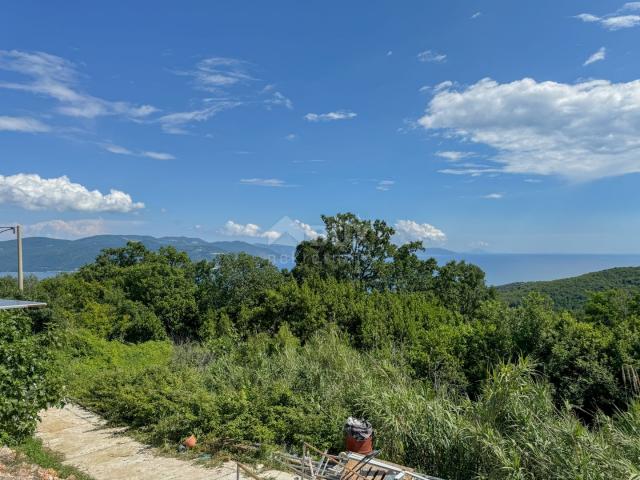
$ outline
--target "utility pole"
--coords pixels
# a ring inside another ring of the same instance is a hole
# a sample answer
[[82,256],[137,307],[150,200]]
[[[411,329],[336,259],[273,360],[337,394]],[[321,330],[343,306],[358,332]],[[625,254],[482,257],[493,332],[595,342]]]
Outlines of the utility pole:
[[16,227],[17,249],[18,263],[18,283],[19,291],[22,292],[24,291],[24,283],[23,260],[22,235],[22,230],[21,225],[17,224]]
[[17,243],[17,249],[18,271],[18,285],[20,292],[23,292],[24,288],[23,256],[22,241],[22,236],[21,225],[19,225],[6,227],[0,226],[0,233],[10,231],[16,235]]

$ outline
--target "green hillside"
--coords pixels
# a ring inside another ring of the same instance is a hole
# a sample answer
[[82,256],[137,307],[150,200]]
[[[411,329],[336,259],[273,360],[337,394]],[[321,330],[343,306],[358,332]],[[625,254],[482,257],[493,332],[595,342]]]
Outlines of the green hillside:
[[621,267],[590,273],[575,277],[551,281],[527,282],[518,282],[497,287],[497,291],[504,300],[511,305],[518,305],[529,292],[535,291],[545,294],[553,299],[556,308],[561,309],[576,310],[583,306],[588,297],[590,292],[594,292],[615,289],[619,289],[627,291],[640,291],[640,267]]
[[[68,240],[40,237],[28,237],[23,240],[24,250],[24,271],[73,271],[86,264],[93,262],[97,255],[105,248],[119,248],[125,246],[128,241],[136,241],[141,243],[147,248],[156,252],[160,247],[173,246],[178,250],[186,252],[192,260],[211,260],[217,255],[225,253],[246,253],[263,258],[279,258],[286,253],[292,259],[294,247],[275,245],[255,245],[238,241],[208,242],[199,238],[179,237],[167,237],[157,238],[149,236],[131,235],[99,235],[75,240]],[[0,241],[0,272],[16,271],[16,240]]]

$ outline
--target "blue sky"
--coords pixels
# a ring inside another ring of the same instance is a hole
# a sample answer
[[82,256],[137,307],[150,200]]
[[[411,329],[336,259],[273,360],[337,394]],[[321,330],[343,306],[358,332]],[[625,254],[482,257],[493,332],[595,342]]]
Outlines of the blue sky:
[[640,2],[586,1],[344,1],[302,2],[298,1],[136,2],[39,2],[24,0],[4,9],[0,22],[0,223],[24,223],[28,234],[68,238],[103,233],[199,236],[208,240],[239,239],[262,243],[278,237],[273,225],[286,216],[298,230],[312,236],[321,232],[320,215],[350,210],[366,218],[382,218],[399,228],[398,240],[423,239],[426,245],[462,250],[478,248],[499,252],[639,252],[640,218]]

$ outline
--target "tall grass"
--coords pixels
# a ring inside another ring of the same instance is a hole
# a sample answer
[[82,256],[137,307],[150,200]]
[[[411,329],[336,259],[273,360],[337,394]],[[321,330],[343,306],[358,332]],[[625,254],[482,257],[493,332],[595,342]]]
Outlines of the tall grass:
[[[115,420],[139,427],[155,443],[174,442],[195,431],[203,449],[223,449],[236,443],[257,442],[295,449],[303,440],[336,451],[342,448],[342,424],[348,415],[366,416],[375,426],[376,443],[384,458],[414,467],[419,471],[451,479],[585,479],[640,478],[640,402],[613,418],[601,415],[591,429],[586,427],[567,409],[555,409],[549,386],[536,375],[534,365],[526,359],[497,367],[482,387],[479,397],[473,401],[452,391],[414,380],[401,359],[388,352],[356,352],[340,334],[330,329],[316,334],[303,346],[284,328],[275,336],[258,335],[239,345],[227,338],[210,345],[186,344],[172,347],[168,344],[126,346],[118,343],[117,357],[127,359],[127,366],[112,360],[113,353],[85,356],[77,345],[70,370],[79,378],[71,392],[77,399]],[[93,344],[92,349],[113,349],[112,343]]]

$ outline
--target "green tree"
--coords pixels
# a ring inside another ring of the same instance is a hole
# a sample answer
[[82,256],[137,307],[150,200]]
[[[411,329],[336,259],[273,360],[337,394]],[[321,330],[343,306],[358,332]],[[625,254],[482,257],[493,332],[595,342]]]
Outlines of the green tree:
[[325,225],[326,235],[315,240],[302,242],[296,250],[296,266],[293,273],[299,279],[314,273],[324,277],[331,276],[339,280],[356,281],[368,287],[377,287],[385,269],[385,264],[393,255],[396,249],[390,240],[395,231],[382,220],[362,220],[352,213],[346,213],[333,216],[321,216]]
[[438,269],[438,274],[434,281],[434,288],[436,296],[440,299],[442,303],[450,309],[458,311],[464,315],[472,315],[480,306],[483,301],[495,297],[495,293],[486,286],[484,272],[477,266],[462,261],[458,262],[452,261]]

